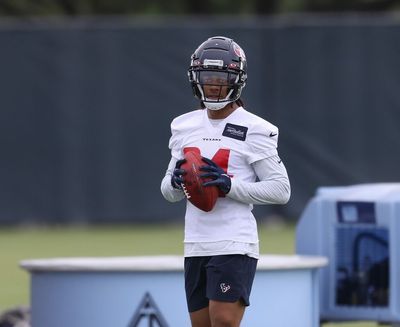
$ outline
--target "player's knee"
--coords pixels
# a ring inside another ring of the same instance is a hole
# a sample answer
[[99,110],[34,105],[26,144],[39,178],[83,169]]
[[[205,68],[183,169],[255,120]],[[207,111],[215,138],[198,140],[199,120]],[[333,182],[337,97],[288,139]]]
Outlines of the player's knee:
[[238,322],[235,320],[237,320],[234,315],[233,315],[228,312],[218,312],[220,313],[215,313],[212,318],[211,316],[212,323],[212,327],[234,327],[238,326]]

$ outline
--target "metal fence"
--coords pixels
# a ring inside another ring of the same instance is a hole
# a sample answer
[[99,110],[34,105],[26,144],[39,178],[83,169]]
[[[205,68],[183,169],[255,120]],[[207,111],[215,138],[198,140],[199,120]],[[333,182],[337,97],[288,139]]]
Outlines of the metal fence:
[[278,125],[280,129],[279,152],[287,167],[292,186],[292,199],[287,206],[256,206],[255,213],[260,218],[278,214],[290,219],[296,219],[317,187],[323,185],[346,185],[356,183],[399,181],[400,147],[400,64],[400,24],[393,18],[381,16],[286,16],[251,19],[230,17],[149,19],[134,17],[128,19],[104,18],[61,20],[0,21],[0,146],[0,223],[30,222],[119,222],[182,219],[185,204],[170,204],[161,197],[159,186],[169,160],[168,140],[170,135],[169,124],[174,116],[199,107],[191,93],[186,74],[191,52],[206,38],[215,35],[225,35],[233,38],[245,49],[249,65],[249,80],[243,94],[247,109]]

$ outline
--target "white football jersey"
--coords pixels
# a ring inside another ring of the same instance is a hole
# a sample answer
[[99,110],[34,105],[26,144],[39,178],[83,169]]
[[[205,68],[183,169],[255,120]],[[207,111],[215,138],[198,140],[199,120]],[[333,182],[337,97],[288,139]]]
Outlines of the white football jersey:
[[[226,118],[221,120],[210,120],[205,109],[196,110],[182,115],[174,119],[171,124],[172,134],[169,145],[173,159],[180,159],[184,157],[184,151],[197,148],[203,156],[211,159],[224,169],[231,178],[233,185],[235,180],[252,183],[256,182],[257,177],[252,165],[256,161],[272,157],[277,155],[278,128],[272,124],[240,107]],[[258,243],[257,225],[252,212],[252,204],[244,203],[231,198],[227,196],[218,198],[215,206],[211,212],[205,212],[197,208],[187,201],[185,220],[185,243],[219,242],[227,241],[251,244]]]

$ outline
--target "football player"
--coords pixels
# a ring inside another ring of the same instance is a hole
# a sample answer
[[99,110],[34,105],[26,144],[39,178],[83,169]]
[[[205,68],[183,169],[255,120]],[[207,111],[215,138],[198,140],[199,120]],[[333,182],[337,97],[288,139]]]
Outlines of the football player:
[[201,153],[204,163],[201,176],[213,180],[203,183],[204,187],[214,185],[220,189],[220,195],[214,208],[208,212],[202,211],[187,200],[185,219],[184,250],[185,287],[188,309],[193,327],[202,327],[239,326],[249,299],[259,254],[257,226],[252,210],[254,204],[286,204],[290,196],[290,185],[286,169],[277,152],[278,128],[269,122],[247,111],[240,97],[247,80],[247,63],[244,51],[235,41],[227,37],[218,36],[210,38],[201,44],[192,55],[188,75],[194,95],[200,100],[201,109],[195,110],[175,118],[171,124],[172,135],[170,139],[171,158],[166,174],[161,183],[161,192],[169,202],[181,201],[185,196],[182,188],[185,178],[185,172],[182,167],[185,149],[195,148]]

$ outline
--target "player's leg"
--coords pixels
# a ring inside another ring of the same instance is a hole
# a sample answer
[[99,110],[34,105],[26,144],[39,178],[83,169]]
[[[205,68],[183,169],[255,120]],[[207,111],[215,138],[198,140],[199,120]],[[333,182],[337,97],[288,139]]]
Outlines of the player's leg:
[[257,260],[245,255],[218,255],[211,258],[206,265],[207,271],[207,297],[210,301],[209,306],[209,312],[212,327],[238,327],[244,315],[245,307],[249,305],[249,298],[253,282],[257,264]]
[[245,311],[245,307],[242,301],[237,301],[233,303],[210,300],[209,309],[209,313],[211,321],[211,327],[239,327]]
[[205,267],[210,257],[189,257],[185,259],[185,288],[187,304],[191,319],[192,327],[211,327],[209,312],[209,300],[206,296],[206,284],[207,280]]
[[213,326],[211,324],[209,312],[209,308],[208,306],[204,308],[193,312],[190,312],[190,316],[191,322],[192,327],[209,327]]

